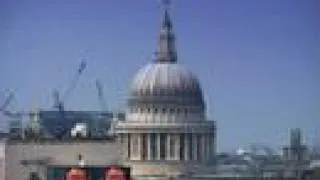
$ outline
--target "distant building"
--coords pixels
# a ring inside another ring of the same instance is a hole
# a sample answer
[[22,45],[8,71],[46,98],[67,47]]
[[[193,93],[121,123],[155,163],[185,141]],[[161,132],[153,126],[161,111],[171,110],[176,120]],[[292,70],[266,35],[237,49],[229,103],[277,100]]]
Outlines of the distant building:
[[294,160],[301,161],[306,160],[307,156],[307,146],[303,144],[302,140],[302,136],[301,129],[297,128],[298,129],[291,129],[290,132],[290,144],[285,146],[283,149],[283,155],[285,160],[290,161]]
[[26,128],[22,128],[21,120],[15,119],[9,122],[9,131],[8,135],[12,138],[18,139],[28,135],[28,130],[33,132],[38,131],[43,136],[47,139],[53,139],[57,138],[62,139],[67,139],[71,137],[71,132],[80,124],[84,125],[88,131],[88,135],[93,138],[100,138],[107,135],[107,133],[111,125],[111,123],[114,118],[125,119],[125,113],[119,113],[92,111],[61,111],[63,112],[55,111],[38,111],[36,112],[30,113],[29,117],[30,121],[28,123]]

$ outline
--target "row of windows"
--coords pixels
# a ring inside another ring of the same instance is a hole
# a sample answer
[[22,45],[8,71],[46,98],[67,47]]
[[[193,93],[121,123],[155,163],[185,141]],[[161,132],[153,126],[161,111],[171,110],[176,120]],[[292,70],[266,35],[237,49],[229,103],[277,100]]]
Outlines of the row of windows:
[[187,114],[191,112],[200,112],[194,109],[182,108],[183,109],[179,108],[161,108],[163,109],[155,108],[132,108],[130,109],[131,113],[143,113],[145,112],[150,113],[154,113],[156,114],[160,112],[160,113],[164,114],[168,113],[172,114],[174,113],[178,114],[182,113]]
[[147,89],[141,89],[140,91],[136,91],[135,94],[136,95],[145,95],[162,96],[166,96],[171,95],[183,97],[191,97],[189,96],[195,97],[193,96],[198,97],[202,95],[202,93],[199,87],[196,87],[197,85],[188,90],[184,89],[180,91],[176,89],[173,89],[173,91],[169,91],[164,89],[159,88],[155,90]]
[[[179,145],[179,159],[182,160],[188,159],[189,160],[202,159],[203,155],[202,154],[202,148],[201,144],[202,140],[202,136],[197,134],[196,138],[196,142],[195,144],[194,139],[191,133],[186,135],[182,134],[179,137],[179,144],[175,144],[177,143],[175,138],[169,134],[165,133],[161,133],[159,136],[159,141],[157,141],[157,137],[155,133],[151,133],[150,135],[146,134],[141,134],[141,143],[139,149],[139,139],[138,141],[139,136],[137,135],[132,136],[128,136],[128,156],[130,159],[131,152],[135,155],[141,153],[141,160],[148,160],[148,153],[150,153],[150,159],[153,160],[160,158],[160,160],[165,160],[167,155],[167,150],[166,152],[167,144],[168,139],[169,141],[169,152],[168,156],[171,158],[175,158],[176,154],[176,146]],[[197,152],[194,152],[195,148],[193,147],[196,146]],[[186,147],[186,139],[188,142]],[[149,148],[150,144],[150,152],[148,152]],[[150,136],[150,142],[148,139]]]

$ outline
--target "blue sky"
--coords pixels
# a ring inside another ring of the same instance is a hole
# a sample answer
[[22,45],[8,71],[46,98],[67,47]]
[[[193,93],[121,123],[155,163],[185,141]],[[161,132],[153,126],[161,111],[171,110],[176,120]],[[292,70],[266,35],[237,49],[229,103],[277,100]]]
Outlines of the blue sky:
[[[288,140],[288,128],[301,127],[309,144],[320,143],[320,132],[316,132],[320,124],[320,9],[320,3],[316,0],[259,0],[203,0],[199,1],[185,0],[173,1],[172,14],[177,37],[178,61],[199,76],[208,106],[209,117],[216,120],[218,125],[218,141],[220,150],[229,150],[252,143],[261,143],[277,148]],[[64,91],[71,80],[82,58],[87,59],[87,68],[81,77],[78,85],[66,102],[66,109],[100,110],[95,81],[98,77],[103,84],[105,95],[109,109],[120,109],[124,107],[131,78],[141,66],[152,60],[156,45],[161,15],[158,1],[142,0],[135,1],[127,0],[98,0],[94,1],[76,0],[64,0],[47,1],[41,0],[17,1],[0,0],[0,103],[4,101],[9,88],[15,93],[15,99],[8,109],[13,110],[30,110],[37,105],[43,108],[51,108],[53,103],[52,92],[54,88]],[[2,123],[9,119],[0,115]]]

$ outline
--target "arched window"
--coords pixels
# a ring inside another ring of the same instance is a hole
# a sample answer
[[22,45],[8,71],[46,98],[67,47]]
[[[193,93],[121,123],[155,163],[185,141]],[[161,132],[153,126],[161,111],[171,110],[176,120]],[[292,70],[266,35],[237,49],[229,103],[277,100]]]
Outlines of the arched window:
[[86,172],[84,170],[80,169],[70,169],[70,170],[67,174],[67,180],[85,180],[86,178]]
[[125,175],[125,173],[121,168],[114,166],[115,167],[111,167],[109,170],[108,168],[105,174],[105,179],[108,180],[125,180],[127,179]]
[[154,108],[154,112],[155,114],[158,113],[158,109],[156,108]]

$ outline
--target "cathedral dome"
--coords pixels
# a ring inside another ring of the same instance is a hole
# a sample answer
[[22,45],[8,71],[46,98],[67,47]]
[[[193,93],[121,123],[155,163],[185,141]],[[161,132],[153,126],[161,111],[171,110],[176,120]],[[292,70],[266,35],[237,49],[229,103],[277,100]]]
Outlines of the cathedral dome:
[[173,105],[194,106],[203,110],[204,106],[202,91],[198,80],[196,76],[182,66],[177,63],[177,55],[175,47],[175,37],[172,28],[172,24],[168,12],[165,11],[160,31],[156,56],[154,62],[148,64],[138,71],[132,82],[129,100],[129,106],[143,105],[153,105],[157,104],[168,105]]
[[168,102],[177,103],[182,103],[186,105],[190,104],[203,106],[203,100],[202,91],[198,80],[196,76],[182,66],[178,64],[174,63],[151,63],[140,69],[134,78],[131,85],[131,102],[134,101],[139,103],[148,104],[152,104]]

